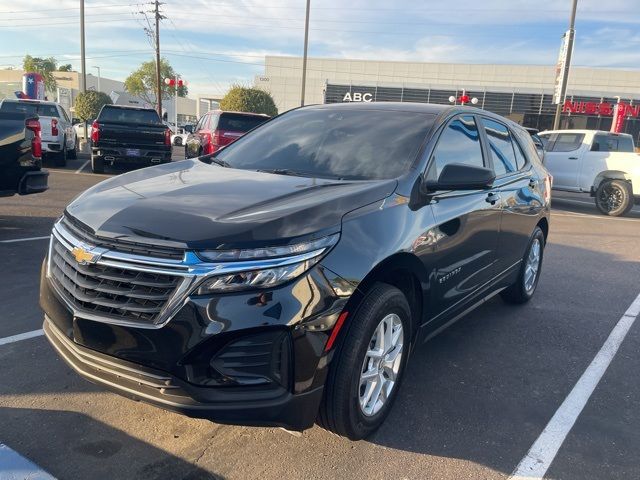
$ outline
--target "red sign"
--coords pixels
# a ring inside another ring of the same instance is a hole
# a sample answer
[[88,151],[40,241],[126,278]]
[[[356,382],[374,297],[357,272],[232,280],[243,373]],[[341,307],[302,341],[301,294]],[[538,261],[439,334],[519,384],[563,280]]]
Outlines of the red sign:
[[618,103],[614,108],[614,112],[612,124],[610,132],[615,133],[619,133],[623,132],[625,119],[628,109],[628,105],[622,103]]
[[[614,113],[614,107],[617,105],[606,102],[601,103],[589,102],[573,102],[569,100],[565,100],[562,111],[565,113],[572,113],[592,115],[599,115],[612,116]],[[620,103],[621,108],[624,112],[621,117],[631,116],[632,117],[640,117],[640,105],[634,106],[624,103]]]

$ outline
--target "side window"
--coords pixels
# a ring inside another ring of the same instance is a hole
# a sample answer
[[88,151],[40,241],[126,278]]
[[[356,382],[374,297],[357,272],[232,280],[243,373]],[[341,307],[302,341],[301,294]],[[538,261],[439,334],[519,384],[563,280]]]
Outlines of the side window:
[[556,138],[552,145],[549,151],[556,152],[568,152],[577,150],[581,146],[584,139],[584,134],[572,133],[558,133]]
[[59,106],[58,105],[58,110],[62,113],[62,117],[64,118],[66,122],[71,123],[65,109],[63,107]]
[[454,163],[458,163],[482,167],[484,164],[477,125],[473,116],[466,115],[457,118],[450,122],[441,135],[439,139],[432,156],[432,164],[431,169],[435,168],[435,178],[439,178],[441,172],[445,165]]
[[596,134],[592,144],[591,151],[618,152],[633,152],[633,143],[631,138],[626,136],[617,136],[606,134]]
[[513,140],[513,145],[514,147],[516,160],[517,170],[521,170],[525,165],[526,164],[526,160],[523,152],[522,149],[518,143],[518,142],[515,137]]
[[493,162],[494,170],[497,177],[517,171],[518,169],[514,147],[512,143],[510,131],[506,126],[498,122],[483,117],[482,121],[489,141],[489,148]]

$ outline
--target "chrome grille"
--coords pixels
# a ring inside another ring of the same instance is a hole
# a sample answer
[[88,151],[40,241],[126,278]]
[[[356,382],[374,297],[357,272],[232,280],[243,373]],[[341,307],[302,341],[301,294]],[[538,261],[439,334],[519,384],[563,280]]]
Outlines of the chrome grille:
[[183,249],[166,246],[145,244],[121,239],[109,239],[97,236],[85,225],[76,219],[65,214],[61,220],[61,224],[71,233],[77,238],[92,245],[127,253],[158,258],[164,258],[182,260],[185,252]]
[[72,252],[53,234],[49,261],[50,275],[58,290],[79,313],[85,312],[119,321],[143,323],[154,323],[180,284],[183,277],[178,276],[106,265],[100,263],[83,265],[77,262]]

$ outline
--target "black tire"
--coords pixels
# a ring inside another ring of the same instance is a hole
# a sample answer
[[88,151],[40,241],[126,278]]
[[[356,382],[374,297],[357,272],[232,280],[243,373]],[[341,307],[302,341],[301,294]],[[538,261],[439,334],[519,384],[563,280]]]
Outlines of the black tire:
[[54,155],[54,165],[57,167],[65,167],[67,164],[67,156],[66,141],[66,137],[63,141],[62,146],[61,144],[62,150]]
[[70,159],[74,160],[77,159],[78,140],[76,135],[76,137],[73,149],[68,151],[67,157]]
[[[377,283],[368,292],[354,315],[348,317],[332,359],[317,420],[318,424],[331,432],[355,440],[365,438],[379,428],[385,419],[391,408],[400,387],[408,356],[412,337],[411,332],[411,317],[410,308],[406,298],[400,290],[388,284]],[[361,381],[360,376],[364,366],[365,357],[374,333],[382,319],[391,314],[396,314],[401,321],[403,329],[402,353],[395,383],[379,411],[368,416],[364,414],[360,405]]]
[[104,159],[101,157],[92,155],[91,158],[91,169],[93,173],[100,174],[104,173],[105,170],[104,165]]
[[623,180],[612,179],[602,181],[596,190],[595,203],[597,208],[602,214],[615,217],[625,215],[633,208],[634,202],[633,194],[631,186],[628,182]]
[[[515,304],[523,304],[529,301],[535,293],[541,272],[544,255],[545,239],[544,234],[539,226],[536,226],[531,236],[524,256],[522,262],[516,282],[506,289],[501,292],[501,296],[506,303]],[[527,288],[526,284],[527,276],[527,262],[536,241],[539,242],[539,254],[538,267],[534,274],[535,275],[531,288]]]

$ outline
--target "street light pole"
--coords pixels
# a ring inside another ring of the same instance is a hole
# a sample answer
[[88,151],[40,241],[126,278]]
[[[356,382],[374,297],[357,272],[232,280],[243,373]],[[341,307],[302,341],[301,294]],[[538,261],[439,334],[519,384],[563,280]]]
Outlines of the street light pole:
[[556,106],[556,109],[554,121],[553,130],[558,130],[560,126],[561,113],[566,93],[569,73],[575,34],[575,22],[577,7],[577,0],[573,0],[570,21],[569,29],[567,33],[569,37],[567,40],[567,50],[566,59],[562,75],[562,79],[560,97]]
[[[81,92],[86,93],[86,71],[85,38],[85,23],[84,4],[84,0],[80,0],[80,13],[81,47]],[[87,140],[88,135],[86,122],[87,121],[83,122],[84,128],[84,139]]]
[[308,38],[309,32],[310,5],[310,0],[307,0],[306,5],[305,33],[304,36],[304,47],[303,60],[302,75],[301,96],[301,100],[300,105],[304,107],[305,101],[306,73],[307,67]]
[[162,107],[162,96],[160,52],[160,37],[159,24],[161,17],[160,10],[159,12],[160,2],[157,0],[155,0],[155,44],[156,66],[156,79],[157,87],[156,91],[157,101],[157,105],[158,113],[161,119],[163,118]]
[[95,66],[91,67],[97,69],[98,73],[98,79],[97,90],[100,91],[101,91],[101,70],[99,66]]

